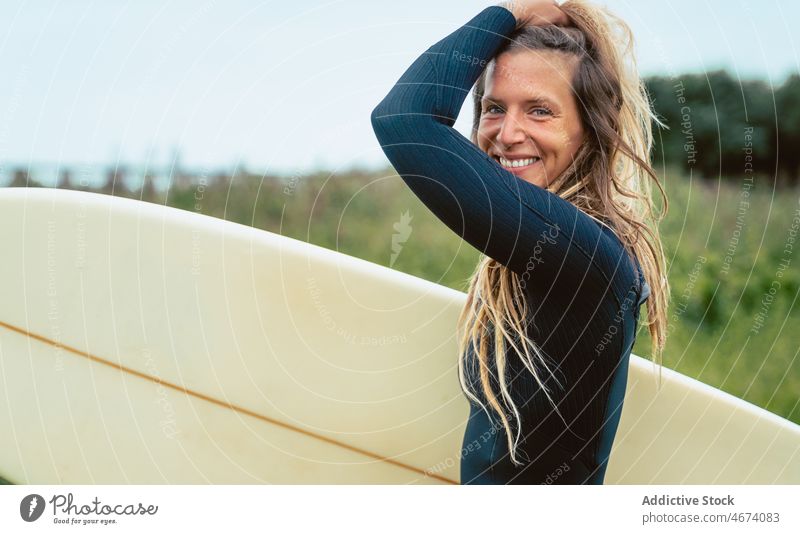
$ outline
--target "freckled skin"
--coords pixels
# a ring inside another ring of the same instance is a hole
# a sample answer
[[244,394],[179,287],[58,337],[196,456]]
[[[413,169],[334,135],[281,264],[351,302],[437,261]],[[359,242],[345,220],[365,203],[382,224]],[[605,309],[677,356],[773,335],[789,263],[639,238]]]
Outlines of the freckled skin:
[[[559,52],[526,50],[502,53],[487,68],[486,83],[478,132],[478,147],[496,159],[500,155],[515,157],[541,156],[542,161],[521,169],[507,169],[522,179],[544,188],[569,167],[585,136],[571,82],[578,62],[576,58]],[[525,102],[535,96],[544,96],[550,103]]]

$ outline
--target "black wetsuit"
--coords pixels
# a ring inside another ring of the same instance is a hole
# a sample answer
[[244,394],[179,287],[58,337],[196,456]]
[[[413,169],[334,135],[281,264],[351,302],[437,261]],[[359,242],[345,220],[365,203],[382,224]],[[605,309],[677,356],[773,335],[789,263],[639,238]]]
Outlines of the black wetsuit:
[[516,27],[515,16],[505,8],[492,5],[416,59],[371,115],[374,131],[388,159],[410,188],[433,213],[467,242],[521,276],[530,308],[528,334],[545,353],[564,389],[558,388],[551,378],[546,382],[565,422],[560,418],[532,376],[511,351],[507,357],[511,393],[521,413],[523,436],[520,448],[530,460],[518,468],[510,460],[504,431],[495,415],[494,425],[481,408],[472,403],[461,456],[461,483],[602,484],[620,415],[627,381],[629,355],[635,340],[640,305],[650,293],[637,261],[632,261],[614,232],[593,220],[571,203],[510,173],[452,127],[463,102],[483,69]]

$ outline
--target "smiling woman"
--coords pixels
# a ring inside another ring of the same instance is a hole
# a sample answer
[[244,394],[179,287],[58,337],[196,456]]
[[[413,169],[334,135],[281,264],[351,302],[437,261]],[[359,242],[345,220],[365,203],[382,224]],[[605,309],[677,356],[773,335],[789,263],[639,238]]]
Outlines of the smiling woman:
[[522,179],[545,188],[568,167],[583,142],[585,134],[571,85],[578,62],[576,56],[549,50],[525,50],[519,52],[505,52],[492,61],[479,82],[484,96],[479,100],[478,121],[478,147],[493,157],[504,167]]
[[[476,268],[459,321],[459,378],[471,406],[461,461],[461,483],[602,484],[624,399],[630,353],[636,337],[640,305],[647,300],[654,359],[659,359],[665,338],[668,291],[663,273],[664,262],[648,181],[659,183],[649,163],[651,109],[636,71],[615,46],[614,28],[631,38],[626,25],[600,9],[576,0],[559,6],[551,1],[528,1],[488,7],[459,29],[432,46],[410,66],[372,114],[372,125],[385,153],[405,182],[437,217],[485,255]],[[473,84],[475,113],[471,143],[451,127]],[[624,38],[620,50],[633,53]]]

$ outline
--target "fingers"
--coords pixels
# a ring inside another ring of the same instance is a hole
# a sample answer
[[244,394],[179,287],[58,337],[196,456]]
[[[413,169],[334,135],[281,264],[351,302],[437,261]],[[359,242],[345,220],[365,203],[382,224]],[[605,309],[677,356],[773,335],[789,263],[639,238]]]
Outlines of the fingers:
[[516,16],[520,26],[531,25],[536,25],[541,26],[546,25],[569,26],[572,24],[570,19],[561,9],[558,3],[554,0],[549,1],[545,0],[509,0],[500,4],[510,10]]
[[538,19],[538,22],[534,22],[534,24],[546,25],[549,24],[560,26],[568,26],[571,22],[568,16],[561,9],[557,2],[553,1],[552,3],[547,4],[540,9],[533,12],[534,19]]
[[557,8],[555,10],[544,13],[536,13],[532,14],[527,24],[536,25],[547,25],[568,26],[572,23],[564,12]]

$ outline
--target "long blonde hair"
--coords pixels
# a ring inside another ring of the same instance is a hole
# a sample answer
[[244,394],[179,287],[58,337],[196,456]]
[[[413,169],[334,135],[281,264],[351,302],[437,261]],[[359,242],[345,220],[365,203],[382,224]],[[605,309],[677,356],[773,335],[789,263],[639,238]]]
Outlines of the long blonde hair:
[[[650,163],[650,152],[653,141],[651,119],[663,126],[651,109],[649,98],[640,78],[633,53],[633,35],[626,23],[603,8],[577,0],[570,0],[559,6],[572,20],[572,27],[530,26],[518,28],[498,53],[532,50],[554,50],[575,56],[579,59],[572,85],[587,137],[570,166],[546,188],[571,203],[602,225],[609,221],[628,252],[638,259],[652,292],[646,303],[653,361],[660,366],[667,330],[667,311],[670,295],[658,224],[668,210],[667,196]],[[541,350],[527,335],[525,326],[528,307],[518,275],[492,258],[483,257],[470,278],[467,301],[458,319],[459,337],[459,378],[465,394],[489,413],[486,406],[479,398],[479,392],[499,417],[505,430],[512,462],[520,466],[517,448],[522,429],[520,413],[507,388],[505,347],[507,341],[558,411],[544,383],[542,371],[554,377]],[[475,84],[472,142],[476,144],[487,68]],[[656,184],[664,200],[663,212],[656,213],[652,200],[651,181]],[[481,392],[473,391],[467,376],[477,371]],[[472,343],[477,360],[468,361],[467,353]],[[512,419],[516,420],[516,434],[511,429]],[[492,381],[499,387],[499,395],[495,392]],[[491,344],[496,358],[491,362]],[[508,416],[501,403],[511,410]]]

